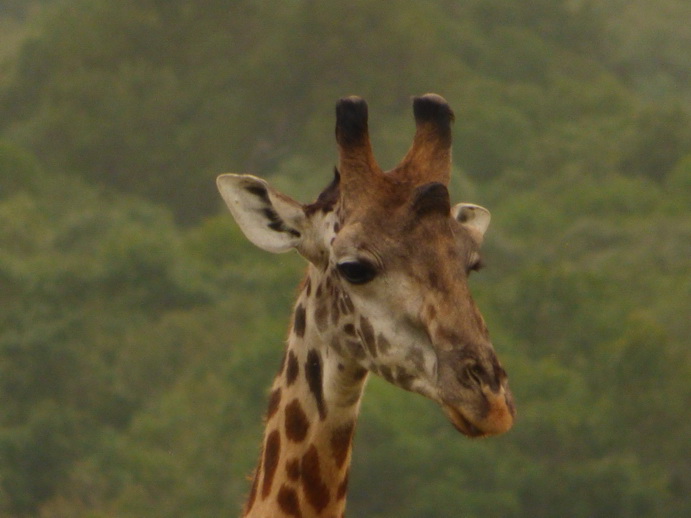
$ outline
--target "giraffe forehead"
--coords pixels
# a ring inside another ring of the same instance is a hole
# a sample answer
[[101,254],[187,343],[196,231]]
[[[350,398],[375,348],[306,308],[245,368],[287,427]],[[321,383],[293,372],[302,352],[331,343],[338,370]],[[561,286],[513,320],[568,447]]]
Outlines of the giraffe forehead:
[[459,266],[478,258],[480,245],[464,227],[450,216],[421,217],[374,211],[359,219],[351,222],[345,222],[338,233],[333,235],[330,240],[332,258],[335,263],[342,259],[362,259],[369,260],[382,268],[394,268],[409,269],[418,273],[429,270],[436,271],[449,267],[456,272]]
[[[362,189],[364,194],[358,198],[356,203],[344,196],[338,170],[334,180],[319,196],[316,202],[304,208],[309,216],[321,218],[318,228],[324,243],[335,250],[337,254],[350,252],[399,243],[414,242],[417,249],[420,241],[431,244],[435,235],[441,235],[440,229],[448,231],[450,223],[457,223],[450,213],[450,199],[447,187],[439,182],[418,183],[402,180],[395,174],[375,175],[361,180],[368,183]],[[417,227],[424,227],[424,234],[417,238],[412,231]]]

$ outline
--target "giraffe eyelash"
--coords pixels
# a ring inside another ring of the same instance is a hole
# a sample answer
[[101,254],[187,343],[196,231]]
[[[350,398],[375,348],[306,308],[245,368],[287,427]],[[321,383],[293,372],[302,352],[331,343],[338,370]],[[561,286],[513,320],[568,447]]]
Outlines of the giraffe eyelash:
[[374,278],[377,273],[376,267],[368,261],[364,260],[348,260],[337,264],[337,268],[339,272],[346,280],[352,284],[365,284]]

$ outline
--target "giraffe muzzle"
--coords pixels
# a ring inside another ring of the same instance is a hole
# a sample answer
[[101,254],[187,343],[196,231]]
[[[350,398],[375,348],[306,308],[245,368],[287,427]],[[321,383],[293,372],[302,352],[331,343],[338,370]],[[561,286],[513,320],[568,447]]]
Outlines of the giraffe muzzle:
[[460,350],[448,354],[452,357],[456,356],[456,361],[447,362],[439,380],[443,388],[440,393],[440,403],[448,418],[457,430],[470,437],[479,437],[496,435],[506,432],[512,427],[516,413],[512,394],[508,386],[508,380],[505,372],[493,354],[485,361],[464,356]]
[[510,430],[513,425],[515,417],[515,410],[511,394],[502,388],[499,393],[486,398],[487,410],[479,415],[475,410],[475,404],[469,410],[462,405],[453,405],[446,403],[442,403],[443,410],[454,427],[463,434],[471,438],[484,437],[501,434]]

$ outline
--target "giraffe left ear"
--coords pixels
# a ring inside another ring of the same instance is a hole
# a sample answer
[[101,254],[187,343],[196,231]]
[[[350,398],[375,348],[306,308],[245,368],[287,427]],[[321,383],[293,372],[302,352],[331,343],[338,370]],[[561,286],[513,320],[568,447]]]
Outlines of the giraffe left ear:
[[491,218],[490,212],[486,209],[478,205],[465,203],[459,203],[452,208],[452,214],[455,219],[465,226],[479,233],[482,237],[489,226]]
[[301,243],[303,231],[307,220],[302,205],[291,198],[282,194],[270,187],[266,181],[251,175],[224,174],[217,178],[217,187],[226,204],[246,237],[258,247],[273,253],[281,253],[297,247]]

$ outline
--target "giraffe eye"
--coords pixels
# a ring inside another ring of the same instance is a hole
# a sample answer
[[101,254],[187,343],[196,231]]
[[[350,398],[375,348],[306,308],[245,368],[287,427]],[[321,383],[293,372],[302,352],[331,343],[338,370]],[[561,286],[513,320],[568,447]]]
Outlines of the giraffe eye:
[[368,261],[360,260],[351,260],[338,263],[337,268],[340,274],[349,282],[353,284],[363,284],[369,282],[376,276],[377,272],[376,267]]

